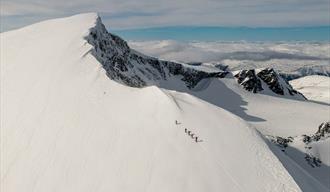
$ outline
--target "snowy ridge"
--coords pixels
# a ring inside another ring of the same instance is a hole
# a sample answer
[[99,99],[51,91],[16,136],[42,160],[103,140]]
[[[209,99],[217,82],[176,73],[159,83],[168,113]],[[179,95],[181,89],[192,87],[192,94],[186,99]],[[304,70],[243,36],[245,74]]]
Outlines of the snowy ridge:
[[100,18],[98,18],[95,27],[91,29],[90,35],[86,37],[87,41],[94,46],[92,53],[100,62],[107,72],[107,75],[112,79],[123,83],[126,85],[133,87],[143,87],[149,85],[157,84],[157,81],[169,79],[168,78],[173,75],[179,75],[183,77],[180,79],[186,83],[187,87],[192,88],[201,80],[205,78],[216,77],[222,78],[228,73],[220,70],[206,71],[196,69],[187,65],[173,62],[159,60],[155,58],[145,56],[135,51],[132,51],[128,46],[126,42],[119,37],[108,32],[102,23]]

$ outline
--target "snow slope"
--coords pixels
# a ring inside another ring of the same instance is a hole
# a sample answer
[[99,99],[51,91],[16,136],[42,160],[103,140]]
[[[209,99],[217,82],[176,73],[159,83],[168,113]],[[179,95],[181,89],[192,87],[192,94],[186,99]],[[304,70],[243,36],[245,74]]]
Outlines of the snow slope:
[[294,88],[302,93],[310,100],[330,104],[330,77],[320,76],[315,75],[311,76],[308,76],[304,77],[294,80],[290,81],[290,83]]
[[[275,154],[273,147],[258,130],[276,134],[288,134],[286,125],[290,124],[290,133],[314,132],[310,126],[327,120],[327,108],[322,105],[274,96],[253,94],[243,89],[231,75],[223,79],[215,78],[202,79],[192,90],[180,79],[181,75],[173,75],[157,84],[141,88],[133,88],[109,79],[109,75],[93,52],[94,47],[85,39],[100,21],[95,13],[91,13],[42,22],[17,30],[1,33],[1,161],[1,191],[71,191],[170,191],[174,192],[191,191],[261,191],[328,191],[327,187],[289,158],[283,164],[283,153]],[[310,122],[305,119],[309,114],[301,111],[306,109],[311,110],[314,119]]]

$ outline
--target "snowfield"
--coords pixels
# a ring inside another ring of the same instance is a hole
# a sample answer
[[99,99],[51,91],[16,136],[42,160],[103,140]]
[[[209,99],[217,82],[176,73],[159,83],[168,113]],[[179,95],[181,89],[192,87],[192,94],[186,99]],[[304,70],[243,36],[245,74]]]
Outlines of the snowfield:
[[304,77],[294,80],[290,81],[290,83],[294,88],[302,93],[310,100],[321,102],[325,103],[330,104],[330,77],[320,76],[314,75],[312,76],[308,76]]
[[[317,146],[318,151],[312,154],[322,162],[319,167],[312,168],[304,158],[304,150],[295,150],[296,155],[287,155],[275,144],[269,140],[268,136],[288,137],[314,134],[321,123],[329,121],[329,106],[298,99],[294,96],[274,94],[271,90],[265,88],[260,94],[255,94],[244,89],[230,72],[226,77],[206,76],[190,89],[182,77],[191,77],[189,73],[220,75],[206,66],[202,66],[203,73],[198,73],[199,68],[187,69],[175,63],[155,62],[166,65],[170,71],[173,64],[177,66],[172,74],[164,68],[166,73],[163,79],[151,78],[156,80],[140,88],[125,85],[125,81],[141,80],[142,75],[157,74],[143,60],[155,61],[132,50],[125,51],[122,47],[112,47],[114,51],[111,58],[98,51],[105,46],[118,46],[122,41],[114,37],[89,43],[96,33],[105,33],[101,29],[102,23],[97,14],[89,13],[65,18],[45,21],[0,35],[1,54],[1,191],[11,192],[22,191],[32,192],[59,191],[63,192],[104,191],[129,192],[133,191],[210,192],[226,191],[231,192],[286,192],[301,191],[308,192],[329,191],[330,187],[325,178],[329,177],[329,158],[326,153],[329,140],[326,133],[322,139],[311,144]],[[114,65],[116,70],[125,67],[123,63],[131,67],[112,74],[105,67]],[[137,60],[122,61],[121,54],[131,59],[138,54]],[[112,59],[117,58],[118,63],[107,63],[102,58]],[[137,67],[144,65],[149,74]],[[115,77],[110,75],[128,75]]]

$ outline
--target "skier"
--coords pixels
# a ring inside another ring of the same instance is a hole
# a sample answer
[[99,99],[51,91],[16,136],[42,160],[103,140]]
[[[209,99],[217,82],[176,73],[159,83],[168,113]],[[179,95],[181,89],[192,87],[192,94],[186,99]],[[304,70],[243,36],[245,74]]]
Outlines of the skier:
[[198,140],[198,137],[195,137],[195,139],[196,143],[201,142],[204,140]]
[[182,124],[180,123],[176,120],[175,119],[175,124],[178,125]]

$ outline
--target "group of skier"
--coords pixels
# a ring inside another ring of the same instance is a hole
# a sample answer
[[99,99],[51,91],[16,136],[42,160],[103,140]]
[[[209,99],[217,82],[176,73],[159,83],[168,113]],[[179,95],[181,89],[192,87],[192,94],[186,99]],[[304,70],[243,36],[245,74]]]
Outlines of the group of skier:
[[[194,139],[196,143],[201,142],[204,140],[200,140],[197,135],[196,137],[195,134],[191,132],[191,131],[186,128],[185,129],[185,133],[186,133],[193,139]],[[176,120],[175,119],[175,124],[178,125],[182,124]]]

